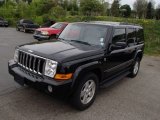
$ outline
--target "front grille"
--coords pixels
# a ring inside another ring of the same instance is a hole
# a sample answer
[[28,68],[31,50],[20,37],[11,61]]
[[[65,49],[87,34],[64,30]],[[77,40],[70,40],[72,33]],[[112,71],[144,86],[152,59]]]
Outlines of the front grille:
[[44,67],[45,63],[45,59],[35,55],[28,53],[20,51],[19,50],[18,64],[24,68],[28,70],[41,75],[42,74],[43,74]]

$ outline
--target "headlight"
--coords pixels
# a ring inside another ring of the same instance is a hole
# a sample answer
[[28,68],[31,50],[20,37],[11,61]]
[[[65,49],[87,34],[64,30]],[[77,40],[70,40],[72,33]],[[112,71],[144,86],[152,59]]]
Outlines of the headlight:
[[55,76],[57,68],[57,64],[59,64],[55,61],[51,60],[47,59],[49,60],[46,60],[45,73],[46,76],[54,78],[53,77]]
[[14,59],[15,62],[18,62],[19,51],[17,50],[15,50]]
[[44,35],[48,35],[49,34],[48,31],[42,31],[41,34]]

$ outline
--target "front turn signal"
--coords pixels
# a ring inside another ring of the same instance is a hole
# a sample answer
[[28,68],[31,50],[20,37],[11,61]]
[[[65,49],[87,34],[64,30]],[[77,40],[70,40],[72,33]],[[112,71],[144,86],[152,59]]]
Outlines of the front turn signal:
[[56,74],[54,78],[57,80],[67,80],[71,79],[73,74],[71,73],[67,74]]

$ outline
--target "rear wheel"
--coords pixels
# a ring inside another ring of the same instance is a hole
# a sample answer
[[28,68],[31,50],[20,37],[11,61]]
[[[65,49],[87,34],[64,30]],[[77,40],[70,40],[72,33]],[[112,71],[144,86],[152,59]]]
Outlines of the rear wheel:
[[23,32],[26,33],[28,32],[25,28],[24,26],[23,28]]
[[130,72],[129,77],[133,78],[136,77],[139,71],[140,65],[140,59],[138,57],[135,61],[135,62],[131,69],[131,74]]
[[96,97],[96,95],[98,87],[98,78],[95,74],[91,73],[89,73],[89,74],[82,78],[76,90],[73,95],[72,100],[72,104],[76,109],[80,110],[84,110],[90,107],[93,103]]

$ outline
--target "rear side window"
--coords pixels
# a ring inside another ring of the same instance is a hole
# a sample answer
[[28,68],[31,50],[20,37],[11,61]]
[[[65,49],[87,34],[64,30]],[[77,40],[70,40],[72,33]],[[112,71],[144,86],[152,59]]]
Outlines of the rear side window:
[[130,46],[134,46],[135,45],[136,37],[136,29],[132,28],[128,28],[127,31],[127,44],[130,48]]
[[126,42],[126,29],[124,28],[120,29],[122,28],[118,29],[120,28],[116,29],[115,28],[114,36],[113,34],[112,44],[114,44],[118,42]]
[[137,29],[137,43],[139,44],[144,43],[144,33],[143,29]]

